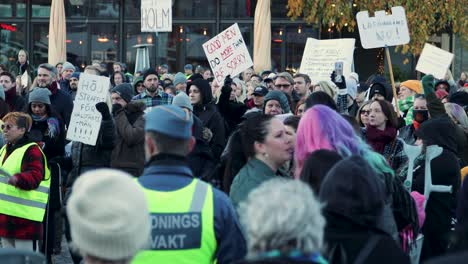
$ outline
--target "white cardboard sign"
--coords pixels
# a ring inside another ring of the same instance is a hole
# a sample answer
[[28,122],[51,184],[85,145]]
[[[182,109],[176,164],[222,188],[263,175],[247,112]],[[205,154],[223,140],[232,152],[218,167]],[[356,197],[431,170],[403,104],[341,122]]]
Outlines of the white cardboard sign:
[[82,143],[95,146],[100,128],[102,116],[95,108],[95,104],[101,102],[105,102],[109,92],[110,82],[109,77],[104,77],[82,73],[81,72],[79,83],[69,127],[67,134],[67,139],[69,140],[82,142]]
[[435,78],[440,79],[444,78],[450,65],[451,65],[454,55],[454,54],[427,43],[426,43],[421,54],[416,67],[417,71],[427,74],[432,74]]
[[313,83],[324,80],[330,81],[330,75],[334,70],[336,61],[343,61],[343,75],[348,77],[351,72],[351,66],[353,62],[353,55],[355,44],[355,39],[351,38],[343,39],[336,39],[320,40],[312,38],[308,38],[306,44],[300,67],[300,72],[309,75]]
[[224,82],[224,78],[229,75],[234,76],[253,66],[252,60],[237,23],[236,23],[231,26],[219,34],[203,44],[203,48],[213,73],[214,77],[218,83],[222,84]]
[[172,32],[172,0],[141,0],[141,32]]
[[376,11],[374,17],[369,17],[368,11],[364,11],[358,12],[356,17],[362,46],[366,49],[379,48],[381,47],[401,45],[409,43],[410,39],[406,17],[404,8],[401,6],[391,7],[392,13],[391,15],[386,15],[384,10]]

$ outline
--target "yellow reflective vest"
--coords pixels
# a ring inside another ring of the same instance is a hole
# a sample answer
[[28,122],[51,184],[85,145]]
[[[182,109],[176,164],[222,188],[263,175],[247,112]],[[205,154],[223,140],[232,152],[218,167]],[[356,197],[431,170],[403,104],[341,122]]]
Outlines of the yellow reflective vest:
[[[21,218],[39,222],[43,221],[48,200],[50,185],[50,173],[45,156],[41,149],[44,161],[45,176],[36,190],[22,190],[8,184],[8,177],[4,175],[0,175],[0,213]],[[40,147],[35,143],[30,143],[16,149],[4,160],[6,153],[6,144],[0,151],[0,167],[11,175],[13,175],[21,172],[21,167],[23,158],[28,148],[34,145]]]
[[142,187],[148,202],[151,220],[151,236],[150,249],[142,251],[135,256],[132,262],[133,264],[148,263],[171,263],[192,264],[215,263],[215,254],[217,245],[214,228],[214,218],[213,191],[211,186],[195,178],[188,186],[174,191],[156,191]]

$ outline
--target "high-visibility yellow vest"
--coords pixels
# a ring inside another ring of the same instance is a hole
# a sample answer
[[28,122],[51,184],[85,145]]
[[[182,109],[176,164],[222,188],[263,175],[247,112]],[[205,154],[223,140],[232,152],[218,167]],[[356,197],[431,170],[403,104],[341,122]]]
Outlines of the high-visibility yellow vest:
[[[20,189],[8,184],[8,177],[4,175],[0,175],[0,213],[3,214],[17,217],[39,222],[43,221],[48,200],[50,185],[50,173],[45,155],[41,150],[43,156],[45,175],[38,188],[29,191]],[[0,151],[0,167],[11,175],[21,172],[21,167],[23,158],[28,148],[34,145],[40,147],[35,143],[29,143],[15,150],[4,160],[6,153],[6,144]]]
[[211,263],[215,263],[215,254],[217,245],[214,228],[214,218],[213,191],[211,186],[199,180],[195,179],[187,186],[175,191],[156,191],[144,188],[143,189],[148,202],[151,220],[151,238],[150,249],[142,251],[135,256],[132,262],[133,264],[148,263],[176,263],[186,264],[191,263],[195,264]]

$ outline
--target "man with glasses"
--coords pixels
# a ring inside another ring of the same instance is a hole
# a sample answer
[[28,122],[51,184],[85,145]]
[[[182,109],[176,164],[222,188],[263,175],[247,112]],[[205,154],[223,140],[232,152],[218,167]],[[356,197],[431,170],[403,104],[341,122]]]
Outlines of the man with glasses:
[[283,92],[287,95],[289,103],[291,107],[291,109],[295,109],[297,103],[300,99],[296,92],[295,92],[293,88],[294,86],[294,80],[292,76],[287,72],[280,72],[276,77],[274,81],[274,85],[275,89]]

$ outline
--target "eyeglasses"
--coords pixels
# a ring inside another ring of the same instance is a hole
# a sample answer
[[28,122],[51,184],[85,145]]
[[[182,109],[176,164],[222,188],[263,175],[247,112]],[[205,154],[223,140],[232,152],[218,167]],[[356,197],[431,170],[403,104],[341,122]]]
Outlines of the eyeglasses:
[[2,130],[9,130],[14,127],[17,125],[12,125],[8,124],[4,125],[6,124],[2,124],[1,127]]
[[286,88],[291,86],[291,84],[277,84],[279,85],[274,85],[279,88],[283,87]]
[[365,115],[369,115],[370,111],[368,110],[362,110],[360,114],[363,115],[364,114]]

